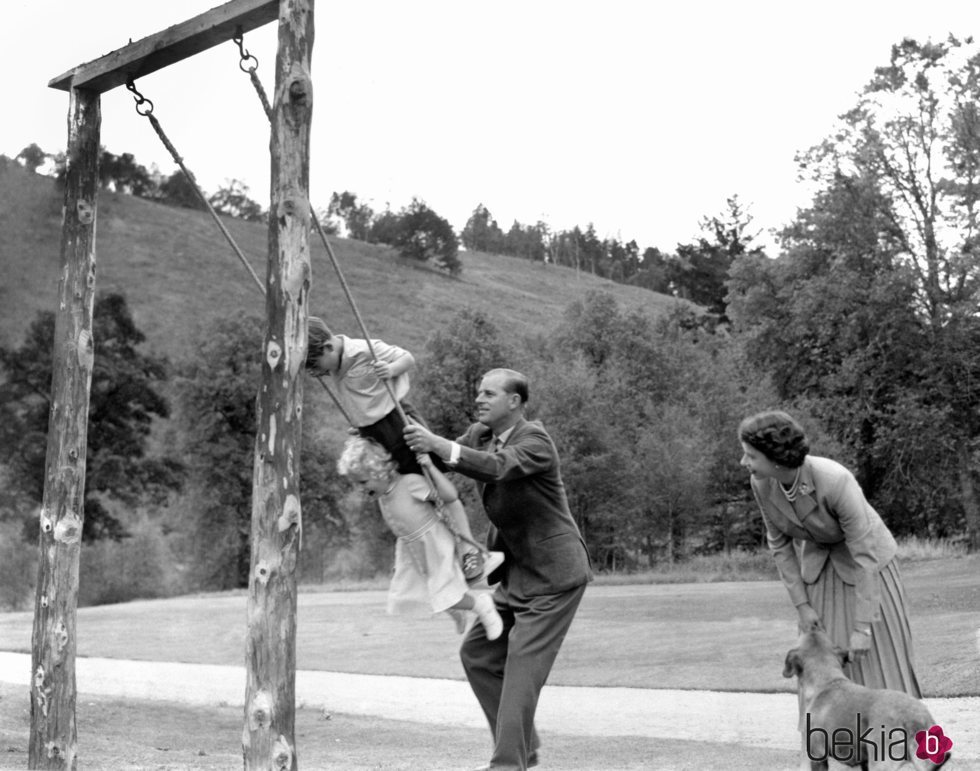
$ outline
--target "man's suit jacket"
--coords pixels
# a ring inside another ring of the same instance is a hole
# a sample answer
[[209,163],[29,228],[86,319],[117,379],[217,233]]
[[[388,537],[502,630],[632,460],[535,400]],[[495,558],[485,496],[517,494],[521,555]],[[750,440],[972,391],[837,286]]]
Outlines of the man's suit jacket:
[[509,588],[525,596],[560,593],[588,582],[592,577],[591,565],[582,536],[570,512],[561,475],[557,450],[541,423],[520,419],[503,446],[498,452],[491,451],[492,433],[484,424],[473,424],[457,442],[462,446],[455,470],[476,480],[491,527],[487,539],[488,549],[503,552],[506,560],[489,578],[490,583],[501,581]]
[[808,601],[805,585],[816,582],[828,559],[844,582],[855,586],[857,599],[855,614],[857,621],[869,622],[878,617],[880,597],[879,572],[897,553],[896,541],[879,515],[867,501],[853,474],[838,462],[825,458],[808,456],[801,467],[799,493],[794,507],[779,488],[778,480],[752,478],[751,485],[764,519],[769,547],[773,553],[782,579],[794,604],[799,605]]

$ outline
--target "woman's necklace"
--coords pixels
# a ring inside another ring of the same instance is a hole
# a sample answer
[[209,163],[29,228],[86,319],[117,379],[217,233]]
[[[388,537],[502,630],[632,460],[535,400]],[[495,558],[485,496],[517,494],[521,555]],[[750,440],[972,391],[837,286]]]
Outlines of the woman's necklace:
[[792,484],[788,489],[781,481],[779,484],[783,493],[789,502],[794,503],[800,492],[799,487],[800,477],[802,466],[796,468],[796,474]]

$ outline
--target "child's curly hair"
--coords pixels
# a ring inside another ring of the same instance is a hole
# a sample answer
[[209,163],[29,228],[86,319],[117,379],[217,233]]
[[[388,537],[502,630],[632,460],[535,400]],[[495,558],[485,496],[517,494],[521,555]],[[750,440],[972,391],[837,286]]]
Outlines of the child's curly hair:
[[308,333],[308,347],[305,365],[307,369],[311,369],[315,366],[315,362],[322,356],[326,345],[333,336],[331,331],[321,318],[313,316],[309,316],[307,325]]
[[361,474],[371,479],[389,479],[398,467],[386,449],[373,440],[359,436],[351,436],[345,443],[344,448],[337,465],[338,473],[344,476],[352,474]]
[[798,422],[785,412],[779,411],[765,411],[746,418],[741,422],[738,431],[739,439],[759,451],[773,463],[790,468],[796,468],[803,464],[805,458],[809,451],[809,444],[804,431]]

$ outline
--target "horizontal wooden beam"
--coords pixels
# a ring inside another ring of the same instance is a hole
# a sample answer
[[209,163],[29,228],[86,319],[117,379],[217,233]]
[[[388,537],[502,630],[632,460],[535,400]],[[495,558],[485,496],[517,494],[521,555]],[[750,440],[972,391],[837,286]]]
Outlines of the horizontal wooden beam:
[[243,33],[253,30],[278,18],[279,0],[233,0],[204,13],[116,50],[95,60],[78,66],[52,79],[49,86],[66,92],[73,88],[83,88],[102,93],[189,57],[222,43],[230,41],[239,27]]

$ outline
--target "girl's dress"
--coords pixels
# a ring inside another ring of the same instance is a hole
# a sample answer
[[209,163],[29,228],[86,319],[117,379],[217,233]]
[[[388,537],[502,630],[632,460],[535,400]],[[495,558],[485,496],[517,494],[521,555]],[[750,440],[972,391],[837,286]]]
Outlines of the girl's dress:
[[416,474],[402,474],[388,491],[379,497],[380,508],[386,524],[397,537],[393,575],[389,587],[387,609],[389,613],[411,613],[426,609],[435,613],[447,611],[461,599],[468,589],[457,555],[455,539],[448,527],[437,515],[429,484],[424,477]]

